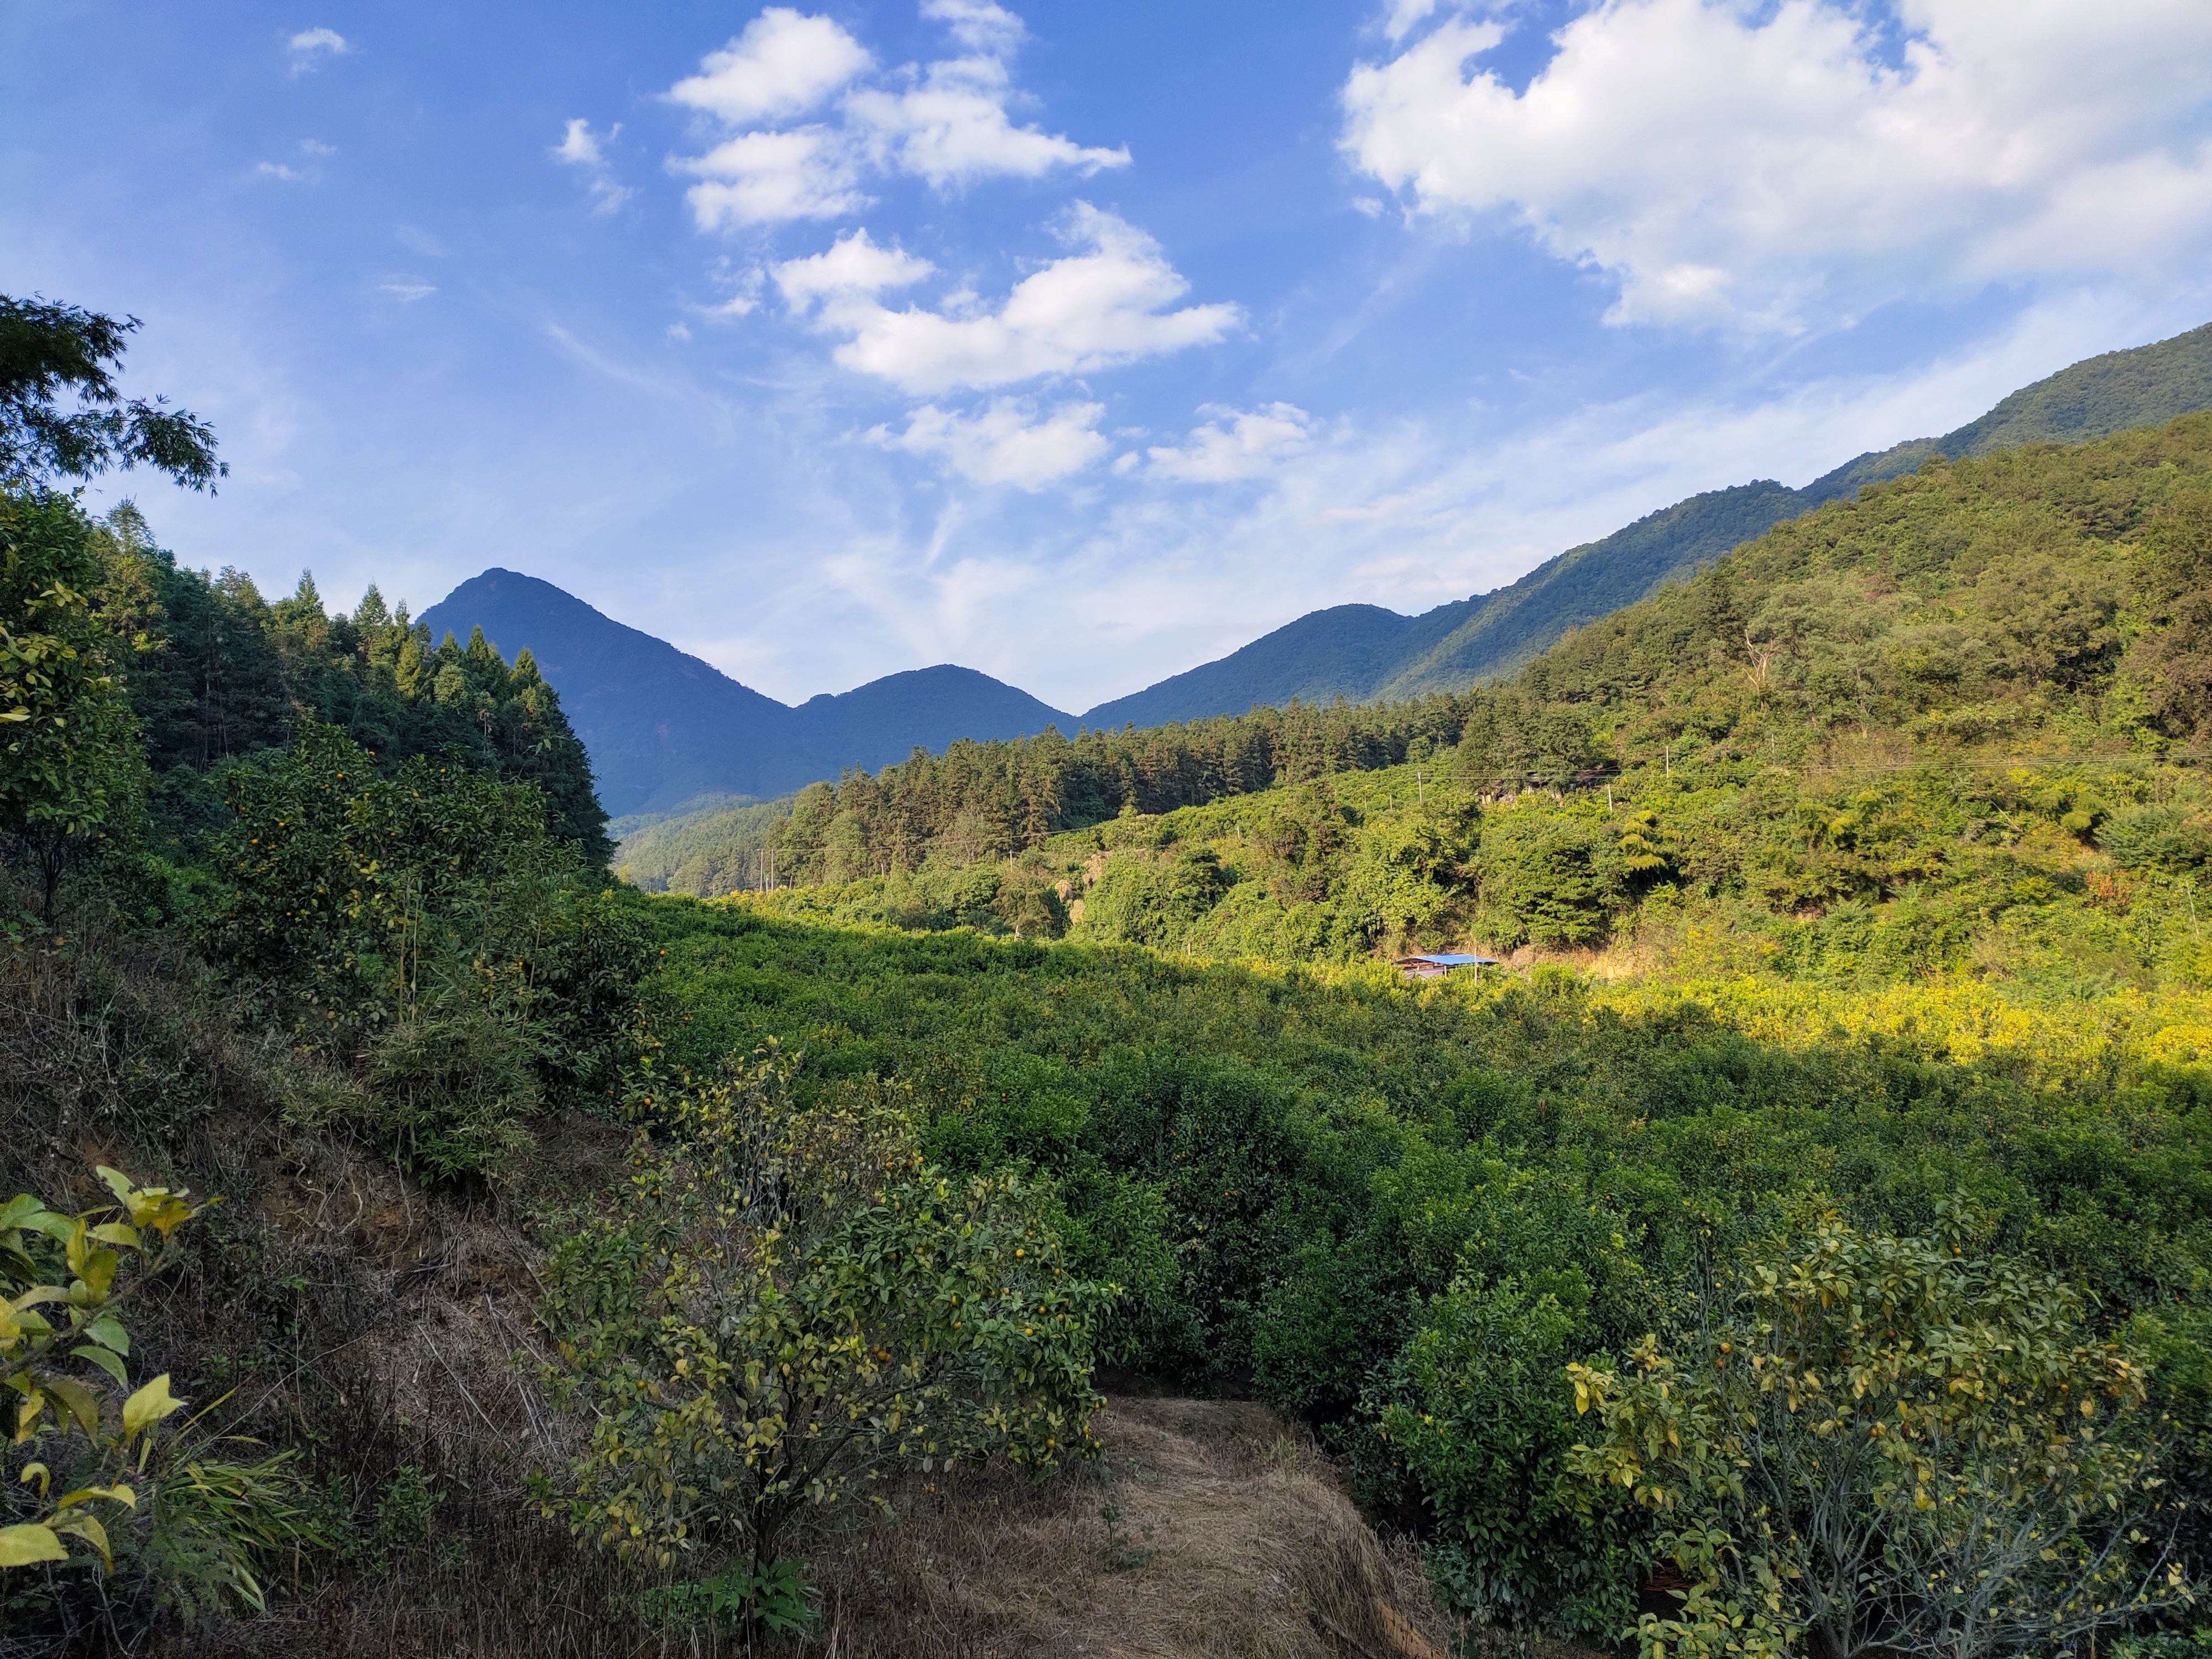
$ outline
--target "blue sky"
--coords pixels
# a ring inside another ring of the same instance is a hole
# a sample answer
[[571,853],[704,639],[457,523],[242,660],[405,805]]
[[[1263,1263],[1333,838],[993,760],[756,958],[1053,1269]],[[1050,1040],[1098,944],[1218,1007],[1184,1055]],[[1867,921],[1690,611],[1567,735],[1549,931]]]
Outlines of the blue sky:
[[165,392],[216,423],[233,476],[212,500],[131,482],[164,539],[195,565],[237,565],[276,591],[311,568],[327,599],[349,605],[369,580],[421,608],[488,564],[531,571],[788,701],[939,660],[968,663],[1076,711],[1210,658],[1316,606],[1359,599],[1413,611],[1487,588],[1686,493],[1765,476],[1799,483],[1858,451],[1943,430],[2064,363],[2212,319],[2212,9],[2199,0],[1512,3],[993,4],[982,0],[798,5],[149,5],[9,0],[0,5],[0,286],[140,316],[131,389]]

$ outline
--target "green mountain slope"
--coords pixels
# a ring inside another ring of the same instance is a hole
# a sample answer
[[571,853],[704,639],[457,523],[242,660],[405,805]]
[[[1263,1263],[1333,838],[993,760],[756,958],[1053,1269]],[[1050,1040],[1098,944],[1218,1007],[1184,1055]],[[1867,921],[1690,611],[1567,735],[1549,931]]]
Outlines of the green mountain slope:
[[1936,442],[1952,459],[1982,455],[2000,448],[2043,442],[2076,443],[2138,425],[2157,423],[2212,406],[2212,324],[2154,346],[2101,355],[2007,397],[1988,413]]
[[[1311,613],[1221,659],[1096,709],[1085,717],[1092,723],[1140,725],[1242,712],[1256,702],[1388,700],[1461,688],[1510,672],[1570,629],[1598,619],[1778,523],[1917,468],[1936,453],[1960,459],[2035,442],[2075,443],[2212,407],[2212,325],[2160,343],[2088,359],[2010,395],[1983,416],[1951,433],[1859,456],[1798,490],[1767,480],[1697,495],[1551,560],[1507,587],[1389,624],[1370,606]],[[1346,672],[1356,661],[1372,678]]]
[[2212,984],[2212,956],[2194,908],[2194,884],[2212,873],[2212,790],[2199,763],[2212,746],[2212,414],[2074,448],[2036,447],[1925,468],[1791,521],[1541,653],[1511,681],[1399,705],[1272,711],[1149,732],[963,746],[804,794],[773,837],[787,913],[1141,944],[1213,957],[1347,961],[1417,945],[1504,952],[1697,933],[1730,964],[1882,980],[1966,969],[2051,982]]

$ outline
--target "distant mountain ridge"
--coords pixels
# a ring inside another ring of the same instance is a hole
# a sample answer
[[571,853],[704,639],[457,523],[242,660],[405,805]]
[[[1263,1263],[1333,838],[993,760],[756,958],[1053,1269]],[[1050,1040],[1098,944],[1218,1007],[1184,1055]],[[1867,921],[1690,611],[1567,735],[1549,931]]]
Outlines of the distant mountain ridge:
[[1959,459],[2033,442],[2073,443],[2212,408],[2212,324],[2166,341],[2089,359],[2014,392],[1955,432],[1862,454],[1799,489],[1767,479],[1695,495],[1553,558],[1507,586],[1409,617],[1374,605],[1345,605],[1307,614],[1224,657],[1073,716],[978,672],[948,665],[899,673],[791,708],[662,641],[614,621],[547,581],[496,568],[465,581],[421,617],[435,635],[480,627],[504,654],[529,647],[591,757],[604,806],[612,815],[661,814],[702,799],[771,798],[857,766],[877,770],[921,747],[938,752],[959,738],[1007,738],[1047,728],[1144,726],[1243,713],[1256,704],[1386,701],[1462,688],[1509,673],[1571,629],[1618,611],[1788,519],[1918,467],[1937,453]]
[[1072,732],[1074,718],[979,672],[948,665],[893,674],[838,696],[823,694],[794,708],[757,692],[663,641],[615,621],[550,582],[495,567],[463,583],[418,619],[437,637],[450,630],[464,639],[477,626],[506,656],[528,647],[592,760],[602,805],[613,816],[667,811],[702,796],[772,797],[857,765],[874,769],[906,757],[916,745],[939,751],[957,738],[1011,738],[1055,725]]
[[1960,459],[2034,442],[2075,443],[2212,408],[2212,324],[2163,342],[2091,358],[2011,394],[1980,417],[1940,438],[1915,440],[1859,456],[1797,490],[1765,480],[1692,496],[1596,541],[1564,552],[1505,587],[1412,617],[1364,605],[1311,612],[1223,658],[1089,711],[1086,724],[1146,726],[1244,712],[1256,703],[1387,701],[1459,688],[1508,673],[1569,630],[1618,610],[1781,522],[1869,485],[1914,471],[1936,453]]

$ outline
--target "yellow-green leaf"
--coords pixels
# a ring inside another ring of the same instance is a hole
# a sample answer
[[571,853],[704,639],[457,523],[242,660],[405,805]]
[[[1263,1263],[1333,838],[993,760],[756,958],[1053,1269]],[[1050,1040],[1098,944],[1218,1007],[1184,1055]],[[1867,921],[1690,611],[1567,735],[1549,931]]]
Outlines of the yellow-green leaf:
[[164,1373],[145,1384],[130,1396],[123,1407],[123,1419],[126,1442],[136,1438],[143,1431],[182,1407],[185,1402],[171,1395],[169,1374]]
[[109,1568],[112,1569],[112,1561],[106,1533],[98,1519],[88,1514],[82,1514],[57,1523],[52,1529],[56,1533],[78,1536],[94,1546]]
[[41,1524],[19,1524],[0,1528],[0,1568],[27,1566],[41,1563],[66,1560],[66,1553],[53,1531]]
[[136,1497],[134,1489],[126,1484],[118,1483],[110,1486],[81,1487],[64,1495],[56,1506],[58,1511],[68,1510],[87,1500],[96,1498],[119,1503],[129,1508],[136,1508]]

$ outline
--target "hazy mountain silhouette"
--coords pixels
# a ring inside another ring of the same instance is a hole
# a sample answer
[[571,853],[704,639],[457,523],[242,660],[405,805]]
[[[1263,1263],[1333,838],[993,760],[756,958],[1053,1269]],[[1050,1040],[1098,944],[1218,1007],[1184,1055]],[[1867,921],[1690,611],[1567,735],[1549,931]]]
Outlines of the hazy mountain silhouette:
[[821,695],[794,708],[759,693],[656,637],[617,622],[550,582],[495,568],[467,580],[421,617],[436,639],[449,630],[464,639],[477,625],[505,655],[529,647],[592,761],[603,806],[615,817],[670,810],[702,796],[773,797],[856,765],[874,769],[905,758],[917,744],[939,751],[957,738],[1010,738],[1055,724],[1072,732],[1072,717],[976,671],[948,665],[888,676],[839,696]]

